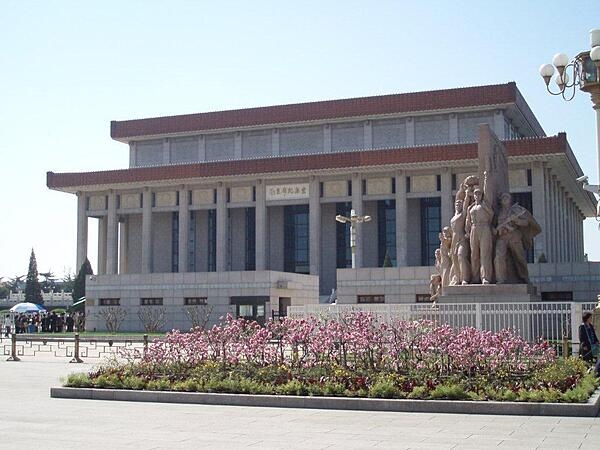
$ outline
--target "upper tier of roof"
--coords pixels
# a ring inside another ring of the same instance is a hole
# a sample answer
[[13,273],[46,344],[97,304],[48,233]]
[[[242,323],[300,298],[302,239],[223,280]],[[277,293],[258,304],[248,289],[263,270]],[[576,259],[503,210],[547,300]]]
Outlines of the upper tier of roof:
[[323,101],[212,112],[111,122],[111,138],[125,142],[138,138],[146,138],[154,136],[185,134],[232,128],[238,128],[313,121],[413,113],[418,112],[500,105],[516,104],[533,127],[542,130],[523,99],[514,82],[504,84],[440,90]]

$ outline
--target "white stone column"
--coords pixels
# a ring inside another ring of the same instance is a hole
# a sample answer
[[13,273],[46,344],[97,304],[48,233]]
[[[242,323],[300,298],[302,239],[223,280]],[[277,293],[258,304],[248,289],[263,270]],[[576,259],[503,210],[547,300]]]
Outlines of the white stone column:
[[398,267],[407,266],[408,260],[408,238],[407,234],[408,222],[407,208],[406,183],[406,174],[402,171],[398,171],[396,175],[395,188],[396,186],[395,202],[396,210],[396,258]]
[[565,195],[564,188],[560,185],[558,190],[559,200],[559,209],[560,213],[559,217],[560,223],[560,232],[559,236],[560,244],[560,262],[564,262],[566,259],[566,238],[567,240],[566,231],[565,206]]
[[552,207],[554,218],[554,231],[553,242],[554,252],[553,250],[554,257],[552,262],[560,262],[560,244],[559,240],[560,238],[561,228],[559,218],[560,207],[559,202],[559,196],[557,183],[556,179],[556,175],[552,175]]
[[107,246],[107,220],[106,216],[103,216],[98,219],[98,255],[97,274],[106,274],[107,260],[106,254]]
[[217,191],[216,220],[216,272],[222,272],[227,270],[227,216],[226,193],[226,187],[220,182]]
[[167,165],[170,164],[170,143],[168,138],[163,139],[163,164]]
[[372,125],[372,121],[369,120],[364,122],[364,148],[368,149],[372,149],[373,147]]
[[324,138],[323,147],[323,152],[326,153],[330,153],[332,150],[332,138],[331,127],[328,123],[323,126],[323,140]]
[[544,186],[545,208],[546,222],[548,228],[546,232],[546,257],[548,262],[553,261],[553,248],[552,241],[554,233],[554,227],[553,212],[551,208],[551,201],[552,197],[551,188],[551,178],[550,169],[545,169],[545,182]]
[[152,201],[152,191],[148,188],[144,188],[143,195],[142,206],[142,249],[141,253],[142,257],[142,273],[146,274],[148,273],[152,273]]
[[452,143],[458,143],[459,141],[458,118],[457,114],[454,114],[454,113],[449,115],[449,142]]
[[449,168],[443,168],[441,174],[441,199],[440,203],[441,213],[441,222],[442,228],[446,226],[450,226],[450,221],[453,215],[453,208],[452,183],[452,179],[451,172]]
[[534,248],[534,262],[537,262],[542,252],[547,258],[546,247],[546,238],[548,231],[548,225],[546,220],[545,207],[545,197],[547,194],[545,191],[545,186],[544,167],[542,163],[537,162],[532,165],[532,202],[533,210],[532,212],[541,229],[541,233],[535,237]]
[[178,272],[188,272],[188,249],[189,217],[189,192],[186,186],[182,186],[179,192],[178,230]]
[[87,196],[82,192],[77,192],[77,242],[76,265],[76,273],[78,273],[81,267],[87,258],[88,238],[88,220],[86,211],[87,207]]
[[493,124],[493,128],[494,132],[499,139],[502,140],[509,138],[505,134],[505,123],[504,114],[502,110],[498,110],[494,112]]
[[272,156],[276,156],[280,155],[280,138],[279,131],[278,129],[274,129],[272,133]]
[[255,251],[256,257],[255,266],[257,271],[267,269],[267,232],[268,226],[266,200],[266,188],[264,180],[258,180],[256,186],[255,217]]
[[116,201],[117,194],[113,191],[111,191],[108,196],[107,236],[107,261],[106,270],[107,274],[118,274],[118,227],[117,204],[117,199]]
[[309,190],[309,239],[310,247],[309,251],[310,265],[310,274],[320,276],[321,256],[321,211],[320,196],[319,179],[313,176],[310,181]]
[[[357,215],[364,215],[364,208],[362,194],[362,179],[359,173],[354,173],[352,176],[352,207]],[[363,232],[364,224],[359,224],[356,227],[356,247],[355,260],[357,269],[363,267],[363,238],[364,234]]]
[[129,156],[129,168],[137,166],[136,165],[136,147],[135,142],[130,142],[129,145],[130,149]]
[[234,136],[234,155],[235,159],[242,159],[242,135],[240,131],[237,131]]
[[406,145],[410,147],[415,145],[415,133],[414,118],[412,117],[408,117],[405,122],[406,126]]
[[119,222],[119,273],[122,274],[128,273],[128,255],[129,225],[128,216],[126,216],[123,222]]
[[206,156],[205,137],[201,135],[198,140],[198,161],[202,162],[206,160]]

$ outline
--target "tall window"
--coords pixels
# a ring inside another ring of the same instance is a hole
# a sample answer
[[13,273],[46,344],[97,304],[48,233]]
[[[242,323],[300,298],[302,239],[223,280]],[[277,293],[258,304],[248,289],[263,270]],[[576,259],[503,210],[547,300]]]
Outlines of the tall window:
[[[511,193],[513,203],[517,203],[526,209],[533,214],[532,196],[531,192],[523,192],[519,193]],[[533,247],[528,249],[525,249],[526,253],[526,258],[528,263],[534,263],[534,251]]]
[[196,266],[195,250],[196,232],[196,216],[195,211],[189,211],[189,219],[188,244],[188,268],[190,272],[195,272]]
[[172,252],[171,270],[174,274],[179,271],[179,212],[172,212]]
[[441,228],[441,210],[439,197],[431,198],[420,198],[421,222],[421,266],[433,266],[435,263],[435,250],[440,246],[439,235]]
[[309,214],[308,205],[293,205],[284,207],[284,271],[289,272],[309,274]]
[[216,210],[211,208],[208,212],[208,243],[207,247],[208,251],[207,260],[208,261],[207,268],[207,272],[212,272],[216,271],[216,228],[217,224],[216,217]]
[[255,236],[256,238],[255,227],[255,208],[251,207],[245,209],[245,270],[249,271],[256,270],[255,257],[256,253],[255,248],[256,250]]
[[378,212],[378,255],[379,267],[383,266],[386,253],[389,255],[393,267],[396,267],[396,211],[395,200],[381,200],[377,202]]
[[[352,261],[350,242],[350,225],[345,223],[336,222],[336,268],[347,268],[351,267]],[[351,202],[343,202],[341,203],[336,203],[336,215],[341,215],[349,217],[351,213]]]

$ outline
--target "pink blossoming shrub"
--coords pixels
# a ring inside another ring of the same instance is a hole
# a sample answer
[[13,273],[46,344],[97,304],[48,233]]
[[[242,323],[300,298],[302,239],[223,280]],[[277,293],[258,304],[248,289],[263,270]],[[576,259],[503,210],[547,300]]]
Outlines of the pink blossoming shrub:
[[490,398],[503,400],[540,401],[530,390],[557,401],[584,401],[597,384],[594,380],[587,380],[585,388],[576,392],[586,373],[586,365],[577,359],[558,360],[554,351],[546,342],[528,343],[510,330],[494,333],[469,327],[457,329],[427,320],[380,322],[373,315],[362,312],[353,312],[334,320],[320,320],[314,317],[270,321],[263,328],[254,322],[228,316],[222,323],[207,330],[197,328],[185,333],[175,330],[167,334],[164,339],[152,341],[145,352],[134,351],[122,354],[128,361],[105,366],[89,376],[89,385],[104,387],[133,387],[142,389],[317,395],[343,395],[400,398]]

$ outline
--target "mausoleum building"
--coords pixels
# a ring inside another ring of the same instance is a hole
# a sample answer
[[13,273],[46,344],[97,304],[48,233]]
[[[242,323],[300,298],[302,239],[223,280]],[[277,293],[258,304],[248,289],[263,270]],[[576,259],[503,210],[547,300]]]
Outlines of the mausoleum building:
[[[600,264],[585,261],[582,220],[596,215],[596,199],[575,180],[583,174],[564,133],[548,137],[513,82],[507,84],[327,101],[112,122],[111,137],[129,146],[129,168],[85,173],[47,173],[48,188],[77,195],[77,267],[87,256],[89,219],[98,220],[98,274],[87,282],[87,307],[91,312],[112,304],[132,308],[161,305],[173,312],[166,327],[187,325],[182,309],[187,305],[211,305],[215,320],[226,312],[264,320],[274,311],[283,314],[288,305],[317,302],[337,289],[340,303],[415,302],[429,299],[429,281],[441,226],[450,222],[457,183],[477,171],[477,125],[486,123],[505,145],[508,156],[510,190],[514,200],[533,213],[542,230],[528,255],[530,279],[544,299],[590,301],[600,290]],[[356,269],[351,268],[350,226],[335,221],[335,215],[349,215],[352,209],[373,219],[357,226]],[[136,329],[134,313],[128,326]],[[386,259],[392,267],[383,268]]]

